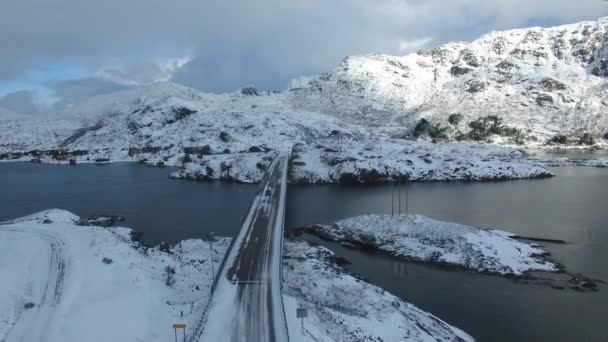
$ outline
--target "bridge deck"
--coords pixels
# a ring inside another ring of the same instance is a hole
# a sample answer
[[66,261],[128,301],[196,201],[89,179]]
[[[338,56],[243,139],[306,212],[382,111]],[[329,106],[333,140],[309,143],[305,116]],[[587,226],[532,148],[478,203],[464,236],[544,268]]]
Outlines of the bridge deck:
[[220,269],[208,314],[208,319],[200,341],[253,341],[260,342],[289,341],[281,293],[281,263],[287,172],[287,156],[280,155],[269,166],[260,189],[253,202],[233,245],[228,252]]

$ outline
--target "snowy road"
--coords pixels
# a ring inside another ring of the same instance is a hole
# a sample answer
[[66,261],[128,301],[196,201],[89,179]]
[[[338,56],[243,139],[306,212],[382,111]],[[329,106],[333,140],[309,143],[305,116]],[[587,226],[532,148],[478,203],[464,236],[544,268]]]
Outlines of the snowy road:
[[254,200],[239,232],[221,267],[204,331],[199,341],[258,341],[289,341],[281,293],[281,261],[288,157],[284,155],[275,158],[268,168],[260,189]]
[[48,247],[48,266],[45,274],[37,274],[42,269],[30,270],[23,270],[29,272],[33,272],[32,277],[46,277],[46,279],[36,283],[44,284],[39,303],[34,303],[34,307],[25,310],[15,315],[18,317],[15,324],[6,336],[4,341],[9,342],[24,342],[35,341],[44,342],[54,316],[56,306],[61,301],[63,285],[66,273],[67,261],[65,243],[60,237],[50,232],[45,232],[37,230],[6,228],[0,227],[0,235],[19,234],[30,235],[30,238],[42,240]]

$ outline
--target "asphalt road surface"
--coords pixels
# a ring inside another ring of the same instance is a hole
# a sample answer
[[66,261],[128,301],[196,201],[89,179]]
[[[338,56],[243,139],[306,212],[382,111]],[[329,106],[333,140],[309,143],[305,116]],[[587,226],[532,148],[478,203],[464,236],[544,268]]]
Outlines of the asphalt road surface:
[[[210,326],[206,327],[204,335],[223,341],[288,342],[288,335],[281,293],[281,261],[286,187],[287,167],[288,159],[286,155],[276,157],[268,168],[260,189],[235,240],[235,244],[226,257],[226,262],[220,271],[220,277],[226,277],[219,284],[213,296],[227,296],[226,293],[236,296],[226,304],[226,298],[214,298],[215,304],[210,308],[208,324],[213,324],[215,333],[208,335]],[[216,326],[223,323],[216,316],[232,312],[234,317],[221,317],[228,322],[223,329]],[[232,291],[225,291],[222,287],[237,287]],[[226,305],[234,306],[227,310]]]

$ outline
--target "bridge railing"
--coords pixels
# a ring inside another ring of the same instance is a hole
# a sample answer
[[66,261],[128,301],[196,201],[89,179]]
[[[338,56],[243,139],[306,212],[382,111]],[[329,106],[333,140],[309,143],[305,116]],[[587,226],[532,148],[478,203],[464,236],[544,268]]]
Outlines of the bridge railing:
[[[283,267],[283,247],[285,230],[283,229],[281,233],[282,235],[280,241],[281,241],[280,246],[279,264],[280,276],[280,291],[281,293],[280,298],[283,315],[284,316],[285,332],[286,332],[288,341],[289,341],[289,332],[283,297],[284,290],[283,289],[284,280]],[[281,226],[284,228],[286,205],[287,201],[287,183],[289,168],[289,160],[291,153],[285,156],[285,165],[283,169],[283,177],[281,183],[281,202],[283,205],[283,209]]]

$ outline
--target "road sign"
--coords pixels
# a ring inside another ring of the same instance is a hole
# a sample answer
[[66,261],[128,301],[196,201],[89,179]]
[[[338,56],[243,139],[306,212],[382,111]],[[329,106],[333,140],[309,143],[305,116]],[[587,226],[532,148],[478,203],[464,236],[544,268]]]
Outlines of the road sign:
[[186,328],[186,324],[173,324],[174,331],[175,335],[175,342],[177,342],[178,341],[177,336],[177,331],[178,329],[182,329],[183,333],[183,342],[186,342],[186,334],[185,330]]
[[296,310],[296,315],[298,316],[296,317],[301,319],[301,323],[302,335],[306,334],[305,333],[304,328],[304,317],[305,319],[308,315],[308,312],[306,308],[302,307],[297,307]]
[[308,316],[308,312],[306,308],[297,308],[296,313],[297,314],[297,318],[306,318]]

